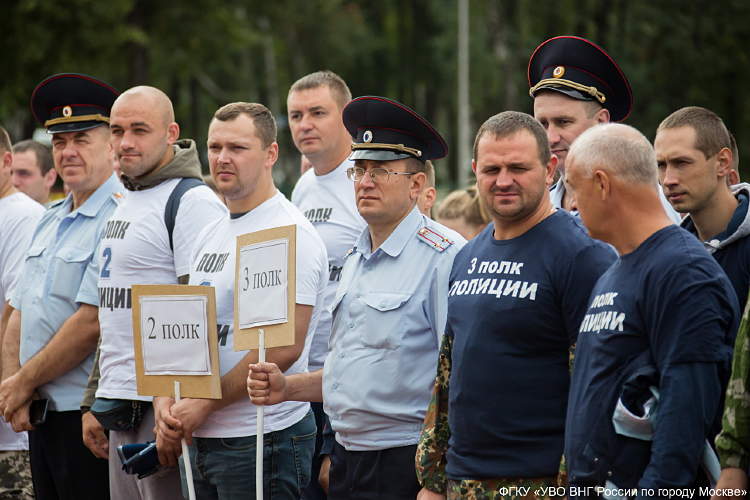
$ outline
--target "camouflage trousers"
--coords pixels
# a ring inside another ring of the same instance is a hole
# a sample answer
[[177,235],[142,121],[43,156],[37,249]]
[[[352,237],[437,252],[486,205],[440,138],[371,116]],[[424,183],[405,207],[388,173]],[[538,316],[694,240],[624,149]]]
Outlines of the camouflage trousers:
[[34,500],[29,453],[25,450],[19,450],[15,451],[0,451],[0,500]]
[[558,487],[558,478],[553,476],[548,478],[514,478],[479,480],[447,480],[447,500],[518,500],[522,499],[547,500],[562,500],[566,489]]

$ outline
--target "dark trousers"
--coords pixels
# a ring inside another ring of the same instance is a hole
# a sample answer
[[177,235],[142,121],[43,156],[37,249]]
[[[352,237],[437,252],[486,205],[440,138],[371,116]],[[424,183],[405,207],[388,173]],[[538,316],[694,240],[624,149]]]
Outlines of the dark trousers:
[[49,411],[45,422],[29,433],[30,459],[34,491],[37,500],[106,500],[110,499],[109,490],[108,465],[106,460],[97,458],[83,445],[82,436],[81,415],[79,411],[67,411],[63,412]]
[[331,457],[330,483],[328,498],[332,500],[374,500],[378,499],[399,500],[414,500],[420,489],[416,476],[415,465],[416,445],[373,451],[347,451],[337,442],[334,447]]
[[317,430],[315,446],[310,477],[310,481],[307,487],[303,490],[301,500],[326,500],[326,495],[318,481],[322,458],[320,454],[323,438],[324,425],[326,421],[325,414],[323,410],[323,404],[313,402],[311,406],[315,419]]

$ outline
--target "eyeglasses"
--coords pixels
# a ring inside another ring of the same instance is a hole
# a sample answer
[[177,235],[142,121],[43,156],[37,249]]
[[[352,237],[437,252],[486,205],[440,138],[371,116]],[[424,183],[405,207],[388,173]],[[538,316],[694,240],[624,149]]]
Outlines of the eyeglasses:
[[347,176],[352,182],[358,182],[362,180],[367,173],[374,183],[387,182],[391,175],[413,175],[417,172],[393,172],[381,167],[377,167],[366,170],[361,167],[351,167],[346,170]]

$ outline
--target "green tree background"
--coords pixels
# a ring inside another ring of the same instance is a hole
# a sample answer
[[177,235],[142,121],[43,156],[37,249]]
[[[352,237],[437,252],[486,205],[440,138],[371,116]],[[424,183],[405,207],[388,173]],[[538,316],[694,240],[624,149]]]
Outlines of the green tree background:
[[[60,72],[79,72],[94,75],[122,89],[142,83],[160,87],[172,97],[183,137],[193,137],[204,150],[207,126],[216,107],[237,100],[263,102],[277,115],[282,155],[275,175],[287,193],[297,178],[298,158],[286,125],[286,92],[296,78],[319,69],[331,69],[345,78],[354,95],[381,94],[405,102],[432,121],[448,140],[452,155],[437,163],[438,183],[444,189],[455,187],[459,166],[456,159],[457,9],[456,0],[275,0],[195,0],[188,2],[149,0],[6,0],[0,22],[3,44],[3,83],[0,89],[0,120],[16,141],[30,136],[35,127],[27,102],[35,85],[48,75]],[[736,136],[741,150],[743,178],[750,175],[744,143],[748,133],[747,98],[742,90],[750,72],[745,44],[750,37],[750,3],[742,0],[470,0],[470,117],[474,129],[492,114],[509,109],[531,112],[526,75],[527,58],[540,42],[555,35],[574,34],[588,38],[602,46],[618,61],[633,86],[636,104],[628,122],[652,138],[659,121],[678,107],[700,104],[719,113]]]

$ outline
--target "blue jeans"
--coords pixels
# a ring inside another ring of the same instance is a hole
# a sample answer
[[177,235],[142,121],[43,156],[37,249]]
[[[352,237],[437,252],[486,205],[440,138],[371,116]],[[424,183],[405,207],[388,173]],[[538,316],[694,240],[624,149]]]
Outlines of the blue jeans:
[[[196,495],[198,499],[232,500],[254,498],[255,492],[255,477],[256,436],[233,438],[193,438],[193,445],[189,446],[189,450]],[[310,479],[310,473],[315,444],[316,428],[314,417],[310,410],[303,419],[286,429],[264,435],[264,461],[263,465],[264,481],[264,499],[298,499]],[[182,465],[181,468],[183,497],[188,498],[187,486]]]

